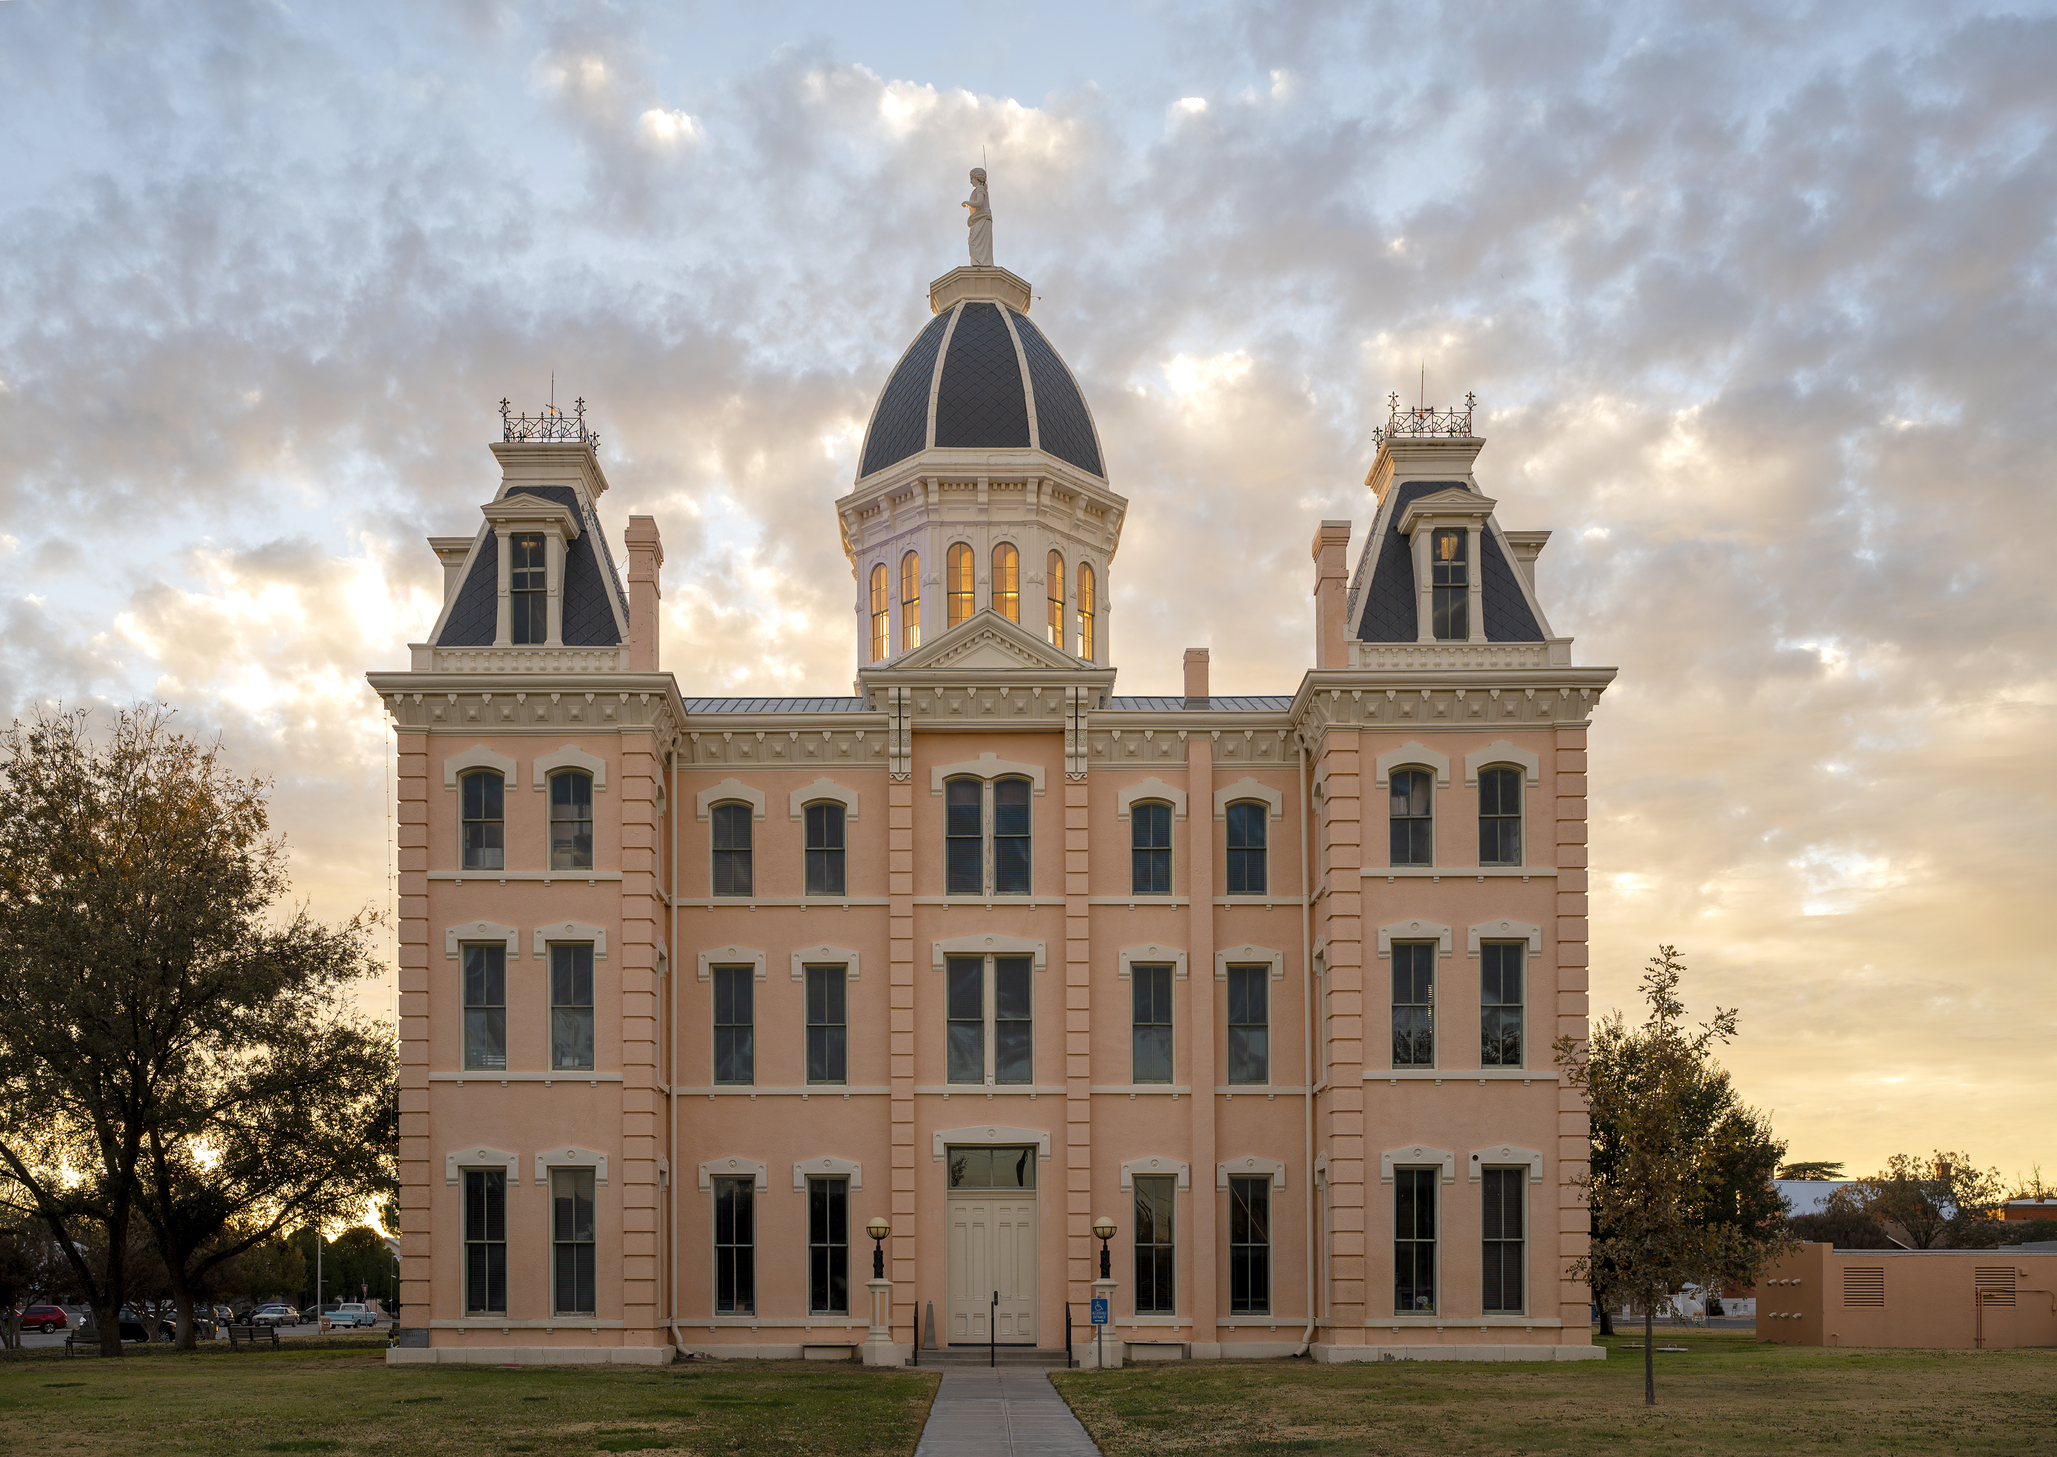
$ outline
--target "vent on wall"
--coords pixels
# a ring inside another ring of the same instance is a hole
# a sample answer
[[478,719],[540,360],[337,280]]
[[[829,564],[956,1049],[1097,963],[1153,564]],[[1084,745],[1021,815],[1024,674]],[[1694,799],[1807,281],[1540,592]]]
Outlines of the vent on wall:
[[1882,1308],[1884,1304],[1884,1267],[1846,1267],[1843,1272],[1843,1303],[1846,1308]]
[[2013,1307],[2016,1303],[2016,1270],[2012,1267],[1974,1267],[1976,1299],[1988,1306]]

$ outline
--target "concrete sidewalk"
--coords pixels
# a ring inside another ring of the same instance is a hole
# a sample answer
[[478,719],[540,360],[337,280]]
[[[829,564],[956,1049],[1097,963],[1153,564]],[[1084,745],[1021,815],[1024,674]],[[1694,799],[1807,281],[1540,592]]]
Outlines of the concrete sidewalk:
[[947,1369],[916,1451],[916,1457],[1099,1457],[1099,1451],[1041,1369],[983,1370]]

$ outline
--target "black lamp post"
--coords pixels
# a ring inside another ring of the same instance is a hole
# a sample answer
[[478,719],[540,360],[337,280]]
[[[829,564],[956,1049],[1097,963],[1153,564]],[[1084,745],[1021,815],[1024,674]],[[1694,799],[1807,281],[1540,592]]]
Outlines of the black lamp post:
[[1102,1244],[1100,1255],[1100,1279],[1105,1280],[1111,1279],[1110,1255],[1108,1249],[1108,1242],[1116,1232],[1117,1226],[1111,1218],[1103,1215],[1097,1218],[1092,1225],[1092,1233],[1099,1238]]
[[866,1232],[875,1242],[873,1269],[873,1279],[884,1279],[884,1271],[882,1241],[891,1232],[889,1223],[883,1215],[875,1215],[866,1226]]

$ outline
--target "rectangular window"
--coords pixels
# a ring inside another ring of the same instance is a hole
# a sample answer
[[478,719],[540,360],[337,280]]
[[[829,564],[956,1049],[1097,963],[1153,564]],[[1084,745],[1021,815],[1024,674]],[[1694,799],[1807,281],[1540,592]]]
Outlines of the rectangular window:
[[1524,1167],[1484,1168],[1482,1180],[1482,1309],[1485,1313],[1520,1314],[1525,1310],[1524,1254],[1525,1246],[1524,1188],[1529,1170]]
[[754,967],[749,965],[712,967],[714,1007],[714,1081],[718,1084],[748,1085],[754,1082]]
[[1445,529],[1433,531],[1431,543],[1432,599],[1432,637],[1439,641],[1463,641],[1469,638],[1468,613],[1467,531]]
[[714,1196],[714,1229],[716,1314],[754,1314],[754,1177],[717,1177],[712,1180]]
[[1025,1085],[1033,1083],[1033,958],[1024,956],[946,958],[947,1040],[947,1080],[952,1083]]
[[1270,1265],[1269,1218],[1270,1175],[1258,1177],[1231,1177],[1230,1182],[1230,1309],[1233,1314],[1262,1314],[1270,1311],[1269,1287]]
[[1268,997],[1270,968],[1267,964],[1228,967],[1228,1080],[1230,1084],[1263,1084],[1269,1081],[1268,1044]]
[[1174,968],[1169,965],[1136,965],[1131,967],[1133,1012],[1132,1037],[1132,1081],[1136,1083],[1169,1083],[1173,1081],[1173,1031],[1172,992]]
[[469,1070],[506,1070],[505,946],[504,942],[468,944],[463,947],[464,993],[464,1067]]
[[552,869],[593,869],[593,841],[592,776],[582,772],[564,772],[552,776],[550,783],[550,865]]
[[993,958],[994,990],[994,1081],[999,1084],[1029,1084],[1033,1083],[1032,958],[1024,956],[1001,956]]
[[712,808],[712,892],[717,896],[749,896],[753,894],[752,842],[753,807],[746,803],[723,803]]
[[518,535],[510,538],[510,641],[515,644],[544,644],[547,639],[547,603],[545,541],[541,535]]
[[1031,890],[1030,819],[1031,781],[1024,779],[1002,779],[993,784],[994,818],[994,893],[1001,895],[1029,895]]
[[552,1169],[551,1178],[554,1273],[553,1314],[593,1316],[596,1312],[595,1173],[588,1169]]
[[482,772],[465,774],[461,781],[462,869],[504,869],[504,779],[498,772]]
[[1256,801],[1239,801],[1226,807],[1226,893],[1232,895],[1262,895],[1268,893],[1267,842],[1269,805]]
[[1481,1067],[1523,1067],[1524,970],[1527,947],[1526,942],[1484,942],[1481,946]]
[[1434,1066],[1434,964],[1438,948],[1435,942],[1394,942],[1391,947],[1393,996],[1392,1001],[1392,1066],[1397,1068]]
[[1433,844],[1432,781],[1429,769],[1394,769],[1389,777],[1389,859],[1393,866],[1428,866],[1434,863]]
[[1394,1314],[1434,1313],[1436,1309],[1436,1219],[1437,1181],[1441,1174],[1438,1168],[1395,1168],[1394,1261],[1395,1275]]
[[985,1031],[984,958],[946,958],[947,1036],[947,1080],[952,1083],[982,1084],[985,1080]]
[[841,896],[846,894],[845,861],[845,808],[841,803],[823,802],[808,805],[805,809],[805,893],[809,895]]
[[1479,864],[1484,865],[1520,865],[1522,861],[1522,773],[1518,769],[1499,767],[1483,770],[1479,775]]
[[945,843],[946,847],[946,890],[950,893],[983,894],[983,782],[975,779],[951,779],[945,785],[946,807]]
[[809,1314],[848,1314],[849,1308],[847,1201],[848,1180],[843,1178],[809,1177],[808,1184],[809,1258]]
[[846,1013],[847,967],[839,965],[806,966],[806,1033],[807,1082],[813,1083],[841,1084],[847,1082],[847,1032]]
[[1171,832],[1172,806],[1162,802],[1139,802],[1131,806],[1132,844],[1132,893],[1140,895],[1158,895],[1171,893]]
[[1172,1314],[1176,1313],[1174,1222],[1175,1176],[1137,1176],[1133,1178],[1134,1200],[1135,1308],[1136,1314]]
[[505,1209],[506,1203],[506,1175],[504,1170],[466,1170],[465,1175],[465,1281],[464,1298],[466,1315],[504,1314],[507,1310]]
[[551,944],[551,1028],[553,1069],[592,1069],[594,1065],[593,947],[591,943]]

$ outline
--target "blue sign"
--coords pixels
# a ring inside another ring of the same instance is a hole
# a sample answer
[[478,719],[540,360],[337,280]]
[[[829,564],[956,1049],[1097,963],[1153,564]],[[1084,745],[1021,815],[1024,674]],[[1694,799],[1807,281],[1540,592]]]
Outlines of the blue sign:
[[1110,1323],[1109,1316],[1109,1300],[1103,1297],[1096,1297],[1091,1300],[1091,1324],[1095,1326],[1104,1326]]

